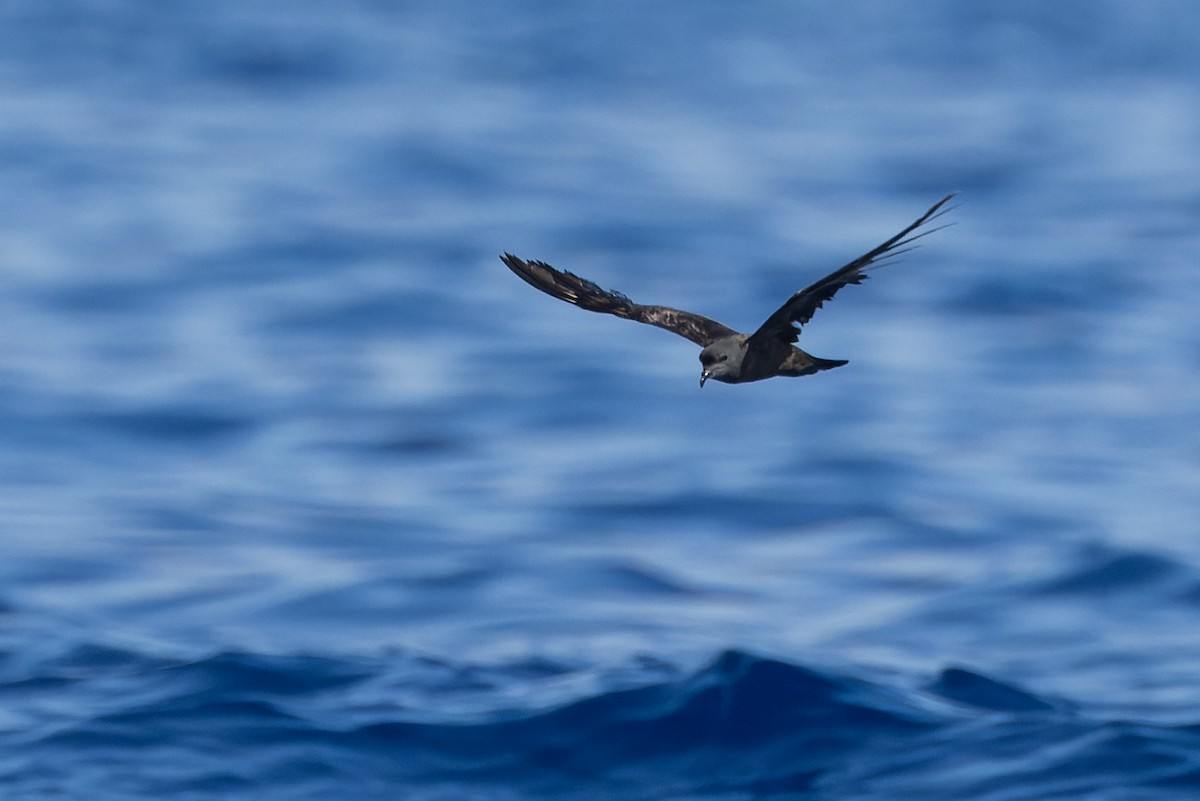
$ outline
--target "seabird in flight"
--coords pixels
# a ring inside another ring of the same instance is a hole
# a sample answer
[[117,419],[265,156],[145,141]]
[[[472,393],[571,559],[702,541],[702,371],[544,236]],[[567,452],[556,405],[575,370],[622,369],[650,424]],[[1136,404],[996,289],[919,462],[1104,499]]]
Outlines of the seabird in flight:
[[892,258],[910,249],[914,241],[941,228],[916,232],[924,225],[942,216],[948,209],[942,207],[955,195],[951,194],[940,200],[914,222],[896,235],[822,279],[794,294],[752,334],[743,334],[699,314],[662,306],[636,304],[619,292],[604,290],[592,282],[539,261],[526,261],[506,252],[500,258],[515,274],[534,287],[554,297],[590,311],[606,313],[669,330],[701,346],[701,388],[708,379],[732,384],[743,383],[779,376],[802,376],[845,365],[848,361],[817,358],[794,346],[800,335],[799,327],[808,323],[815,311],[847,284],[858,284],[868,278],[867,272],[890,262]]

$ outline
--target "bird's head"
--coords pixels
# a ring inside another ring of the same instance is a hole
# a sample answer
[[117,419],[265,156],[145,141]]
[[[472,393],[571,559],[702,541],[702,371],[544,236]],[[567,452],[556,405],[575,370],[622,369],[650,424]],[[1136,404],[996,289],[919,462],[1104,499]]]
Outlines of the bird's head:
[[728,337],[716,341],[704,348],[699,356],[702,366],[700,384],[702,388],[706,381],[711,379],[727,383],[735,383],[739,375],[743,356],[745,351],[744,342],[740,342],[734,337]]

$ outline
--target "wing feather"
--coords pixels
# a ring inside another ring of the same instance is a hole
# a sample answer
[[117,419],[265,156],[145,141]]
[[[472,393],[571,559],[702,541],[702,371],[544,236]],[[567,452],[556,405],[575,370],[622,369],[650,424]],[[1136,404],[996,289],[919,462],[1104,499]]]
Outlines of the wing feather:
[[940,217],[949,210],[942,207],[957,193],[953,193],[941,199],[918,219],[895,236],[806,288],[794,294],[775,312],[770,316],[750,338],[750,343],[772,337],[780,338],[787,342],[797,342],[799,332],[793,324],[803,325],[809,322],[816,310],[822,307],[823,303],[833,298],[837,291],[848,284],[859,284],[867,278],[866,272],[889,263],[884,260],[908,251],[916,240],[941,228],[935,228],[915,233],[921,226]]
[[505,252],[500,258],[508,268],[532,286],[554,297],[589,311],[610,314],[668,330],[704,347],[718,339],[738,333],[726,326],[701,315],[668,307],[636,304],[620,292],[604,290],[594,283],[569,272],[558,270],[543,262],[524,260]]

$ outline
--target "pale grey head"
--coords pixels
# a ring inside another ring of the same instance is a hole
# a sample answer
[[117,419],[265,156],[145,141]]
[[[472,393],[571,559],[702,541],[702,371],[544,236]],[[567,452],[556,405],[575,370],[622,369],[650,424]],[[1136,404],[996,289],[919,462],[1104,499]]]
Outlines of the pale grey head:
[[725,337],[714,342],[703,349],[699,356],[702,367],[700,382],[702,388],[708,379],[728,383],[737,383],[746,351],[747,336],[739,334],[731,337]]

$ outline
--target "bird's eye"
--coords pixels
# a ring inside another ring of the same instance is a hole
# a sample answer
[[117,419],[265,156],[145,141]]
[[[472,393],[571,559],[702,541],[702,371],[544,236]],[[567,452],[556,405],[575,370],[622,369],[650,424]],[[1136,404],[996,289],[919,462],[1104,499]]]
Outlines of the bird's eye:
[[720,357],[720,361],[725,362],[723,361],[727,361],[728,357],[728,355],[723,353]]

